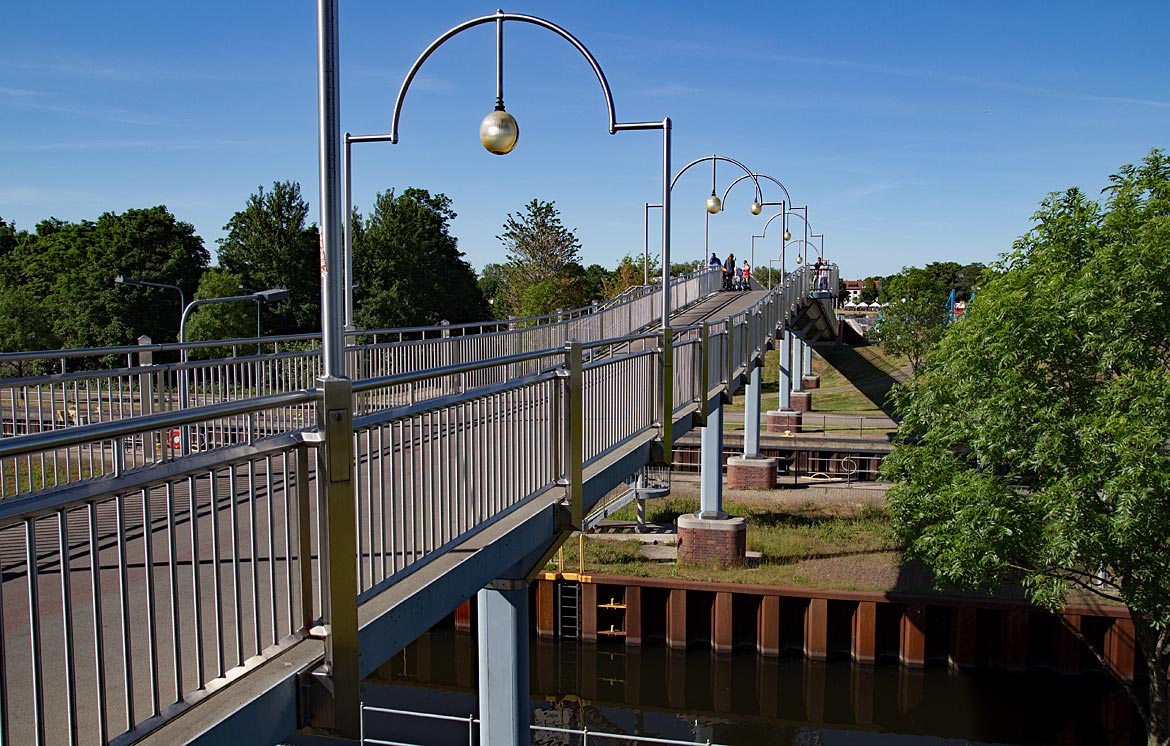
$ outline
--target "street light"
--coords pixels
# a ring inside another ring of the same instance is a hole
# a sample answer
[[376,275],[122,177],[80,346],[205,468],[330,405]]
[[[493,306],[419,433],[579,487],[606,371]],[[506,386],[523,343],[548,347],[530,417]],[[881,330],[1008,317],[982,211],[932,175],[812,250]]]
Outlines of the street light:
[[[739,179],[752,178],[756,185],[757,198],[749,208],[753,215],[758,215],[762,208],[762,195],[754,173],[741,163],[731,158],[715,155],[711,155],[696,159],[682,168],[670,182],[668,191],[673,190],[674,185],[683,174],[692,167],[700,163],[710,161],[712,165],[712,191],[705,204],[706,211],[705,216],[706,225],[705,232],[705,249],[703,261],[707,261],[709,226],[709,218],[711,214],[716,214],[722,210],[724,201],[719,198],[716,192],[716,166],[719,161],[731,163],[741,168],[746,174]],[[650,208],[661,208],[662,204],[644,203],[644,260],[647,268],[645,272],[648,277],[648,213]]]
[[[495,14],[474,18],[450,29],[433,41],[411,66],[397,95],[389,134],[340,137],[339,116],[340,111],[337,0],[318,0],[318,111],[321,187],[323,374],[321,381],[323,392],[322,422],[327,407],[330,417],[347,425],[352,412],[352,397],[344,369],[344,326],[353,327],[353,283],[351,150],[353,142],[398,142],[398,125],[404,98],[421,65],[446,41],[468,29],[493,22],[496,26],[497,110],[481,123],[481,142],[492,152],[500,155],[513,149],[518,138],[518,125],[503,109],[503,25],[510,21],[535,25],[557,34],[577,49],[593,69],[604,95],[610,135],[619,131],[658,130],[662,132],[662,250],[663,264],[662,289],[663,381],[673,380],[673,339],[670,327],[670,225],[671,121],[668,116],[657,122],[617,122],[610,86],[592,53],[566,30],[542,18],[499,11]],[[329,463],[350,463],[353,458],[352,436],[348,427],[325,429],[324,447],[318,450],[328,476],[327,499],[330,505],[329,566],[329,593],[322,600],[330,630],[325,647],[325,662],[333,688],[335,726],[352,738],[360,732],[360,687],[357,642],[357,578],[353,562],[353,486],[348,466],[335,477]],[[672,446],[673,387],[663,386],[661,434],[663,452],[669,456]],[[581,485],[580,460],[574,460],[569,473],[569,485]],[[580,523],[580,495],[572,500],[573,524]]]
[[[197,299],[193,300],[184,307],[181,317],[179,335],[181,361],[184,365],[180,369],[179,410],[188,409],[188,378],[186,366],[188,359],[188,351],[186,347],[186,324],[194,309],[203,305],[241,301],[253,301],[257,303],[258,315],[260,302],[275,302],[287,299],[289,295],[287,288],[275,288],[237,296]],[[185,425],[180,427],[180,456],[189,453],[189,426]],[[256,336],[259,338],[259,328]]]
[[115,284],[135,286],[154,287],[172,289],[178,292],[180,296],[180,307],[185,309],[186,305],[185,296],[182,289],[176,285],[127,278],[122,275],[117,275],[114,279]]
[[[792,200],[786,186],[770,175],[759,173],[750,173],[737,178],[729,184],[723,195],[724,204],[732,188],[740,182],[748,178],[752,179],[756,187],[757,199],[751,203],[750,210],[753,215],[760,215],[764,206],[779,206],[783,215],[792,204]],[[778,202],[770,201],[762,201],[762,195],[759,185],[759,179],[767,179],[780,188],[784,194],[784,199]],[[754,238],[763,237],[762,233],[760,236],[753,236],[752,253],[750,263],[753,268],[755,267],[754,252]],[[791,237],[785,229],[785,240]]]
[[[663,164],[664,202],[670,203],[666,185],[670,171],[670,119],[666,118],[659,122],[617,122],[610,86],[600,66],[590,51],[568,31],[547,20],[532,16],[497,11],[497,13],[472,19],[450,29],[441,35],[422,52],[406,75],[395,102],[390,134],[354,135],[345,132],[342,163],[344,288],[344,324],[347,329],[354,329],[353,318],[352,174],[351,161],[353,143],[382,142],[398,143],[398,125],[406,93],[422,65],[442,44],[463,31],[488,23],[496,24],[496,108],[482,120],[479,131],[481,143],[491,153],[501,155],[511,152],[518,142],[519,130],[516,119],[503,108],[503,27],[505,22],[513,21],[535,25],[553,32],[567,41],[585,57],[600,83],[608,112],[610,134],[634,130],[661,130],[663,134]],[[663,241],[664,327],[669,315],[669,293],[664,290],[669,287],[669,209],[663,215],[664,236]]]

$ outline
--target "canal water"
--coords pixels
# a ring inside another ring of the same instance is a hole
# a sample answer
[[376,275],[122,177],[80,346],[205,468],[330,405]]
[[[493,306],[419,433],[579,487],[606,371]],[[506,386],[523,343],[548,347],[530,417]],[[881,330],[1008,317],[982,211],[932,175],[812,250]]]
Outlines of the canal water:
[[[959,673],[939,666],[911,672],[894,662],[862,667],[843,659],[818,664],[798,657],[769,659],[748,650],[720,656],[705,650],[675,651],[655,646],[636,647],[543,640],[533,636],[530,649],[533,723],[624,734],[734,745],[764,744],[878,746],[897,744],[1145,744],[1141,722],[1125,692],[1101,675],[1064,676],[1045,672],[1013,673],[994,671]],[[477,712],[475,635],[440,626],[405,650],[366,681],[366,705],[466,717]],[[372,714],[366,720],[370,737],[424,744],[467,744],[467,724],[410,721],[400,716]],[[535,744],[580,744],[580,738],[541,733]]]

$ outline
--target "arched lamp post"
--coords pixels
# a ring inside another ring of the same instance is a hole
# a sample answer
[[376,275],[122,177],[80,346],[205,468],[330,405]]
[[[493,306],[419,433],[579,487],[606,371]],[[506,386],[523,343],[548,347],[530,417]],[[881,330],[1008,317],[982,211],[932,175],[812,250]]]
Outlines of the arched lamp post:
[[[671,180],[667,191],[672,191],[675,184],[682,175],[691,168],[701,163],[710,162],[712,166],[712,191],[705,204],[705,221],[709,221],[710,215],[719,213],[723,210],[724,201],[719,198],[716,191],[716,166],[719,161],[730,163],[745,171],[745,175],[738,178],[733,184],[745,178],[751,178],[755,184],[756,190],[756,199],[750,204],[749,211],[754,215],[758,215],[762,210],[762,194],[755,174],[740,162],[734,159],[713,154],[694,160],[682,168]],[[650,208],[661,208],[662,204],[644,203],[644,255],[645,271],[648,277],[648,216]],[[707,231],[705,229],[704,262],[706,261],[709,250],[707,238]]]
[[[633,130],[661,130],[663,134],[663,202],[669,203],[669,193],[666,186],[670,170],[670,118],[657,122],[617,122],[611,90],[603,71],[591,52],[565,29],[542,18],[499,11],[494,14],[472,19],[452,28],[433,41],[413,64],[399,91],[393,112],[391,132],[387,134],[363,135],[345,134],[343,155],[345,235],[345,322],[348,328],[353,326],[353,297],[349,289],[353,283],[351,215],[352,211],[351,148],[354,143],[371,142],[399,142],[398,125],[405,96],[416,74],[423,64],[438,47],[456,35],[471,28],[488,23],[496,23],[496,91],[495,108],[481,122],[479,132],[481,142],[489,152],[499,155],[509,154],[518,142],[519,127],[514,117],[505,110],[503,92],[503,30],[505,22],[512,21],[535,25],[553,32],[567,41],[583,55],[593,70],[601,86],[608,114],[610,134]],[[664,236],[663,240],[664,288],[669,287],[669,238],[665,229],[669,225],[670,217],[668,208],[663,215]],[[669,318],[669,294],[664,292],[663,323],[667,327]]]
[[[759,173],[754,173],[739,177],[729,184],[723,195],[723,201],[725,205],[728,194],[734,186],[745,179],[752,178],[755,183],[757,192],[757,200],[751,204],[752,214],[759,215],[763,207],[770,206],[778,206],[782,209],[778,215],[784,215],[793,204],[788,189],[779,181],[770,175]],[[784,199],[778,202],[768,201],[760,201],[760,196],[759,179],[767,179],[780,188],[784,194]],[[753,237],[750,264],[754,271],[755,264],[754,257],[754,239],[758,237],[762,238],[763,234]],[[785,220],[785,234],[788,234]],[[773,216],[768,223],[775,217]]]
[[[356,596],[354,488],[349,466],[353,461],[352,428],[352,387],[344,375],[344,326],[353,322],[351,222],[352,206],[350,165],[352,144],[360,142],[398,142],[398,123],[407,90],[423,63],[445,42],[464,31],[487,23],[496,25],[496,99],[494,109],[480,122],[480,140],[491,153],[504,155],[517,144],[520,128],[503,103],[503,29],[506,22],[526,23],[547,29],[571,44],[589,62],[601,87],[608,115],[609,132],[659,129],[662,133],[662,256],[663,262],[662,287],[663,381],[673,380],[673,336],[670,326],[670,222],[671,118],[653,122],[617,122],[609,83],[591,52],[566,30],[542,18],[502,12],[465,21],[443,33],[424,50],[407,73],[396,100],[389,134],[340,137],[338,89],[337,0],[318,0],[320,166],[322,205],[322,253],[323,399],[318,427],[324,432],[324,458],[319,461],[318,478],[328,484],[329,524],[328,546],[330,583],[327,607],[330,633],[326,640],[325,668],[332,681],[336,725],[346,736],[356,736],[360,728]],[[671,453],[673,401],[672,386],[663,386],[661,431],[665,454]],[[580,459],[575,459],[568,477],[573,490],[581,485]],[[580,495],[571,500],[574,513],[580,512]]]

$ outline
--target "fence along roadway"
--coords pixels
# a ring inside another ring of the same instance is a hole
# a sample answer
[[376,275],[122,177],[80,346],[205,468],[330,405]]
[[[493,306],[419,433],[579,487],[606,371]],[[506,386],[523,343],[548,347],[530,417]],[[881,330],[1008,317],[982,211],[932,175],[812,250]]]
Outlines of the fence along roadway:
[[[322,622],[318,548],[323,524],[315,475],[319,441],[311,430],[272,427],[316,406],[317,392],[311,389],[218,401],[181,412],[141,414],[0,439],[0,464],[80,464],[87,447],[100,455],[100,465],[43,490],[13,489],[0,502],[0,612],[0,737],[6,743],[129,743],[203,701],[214,709],[219,690],[287,694],[289,673],[278,676],[266,662],[314,661],[321,647],[310,631]],[[637,298],[576,319],[491,334],[438,337],[429,353],[417,352],[436,339],[393,341],[385,359],[400,363],[411,355],[445,354],[444,364],[425,371],[364,378],[354,388],[359,415],[354,422],[363,670],[373,669],[435,620],[414,610],[427,579],[461,601],[491,579],[510,549],[555,536],[569,462],[566,382],[575,374],[582,381],[586,504],[649,459],[661,386],[659,350],[649,337],[626,334]],[[700,400],[736,377],[808,295],[799,275],[710,333],[706,347],[694,327],[676,333],[675,416],[685,426]],[[132,460],[126,454],[184,425],[218,438],[209,451]],[[571,332],[594,333],[579,371],[567,370],[563,345],[523,351],[528,339],[556,340]],[[497,357],[461,362],[472,344]],[[431,604],[426,611],[437,619],[450,610]],[[274,732],[289,725],[280,720],[261,724]],[[703,393],[704,371],[719,370]]]

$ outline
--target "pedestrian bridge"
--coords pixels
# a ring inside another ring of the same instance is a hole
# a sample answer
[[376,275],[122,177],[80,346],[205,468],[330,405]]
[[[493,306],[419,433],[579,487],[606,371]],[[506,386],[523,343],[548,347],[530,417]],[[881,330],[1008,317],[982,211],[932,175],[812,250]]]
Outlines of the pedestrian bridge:
[[769,290],[720,294],[718,272],[704,271],[673,281],[671,306],[679,309],[665,331],[658,326],[661,288],[636,288],[603,304],[539,319],[350,333],[345,353],[348,380],[322,382],[318,340],[308,337],[0,355],[0,366],[22,375],[0,379],[0,562],[0,743],[273,743],[309,723],[352,730],[360,681],[470,596],[481,594],[481,624],[496,625],[481,666],[481,688],[516,689],[527,638],[527,580],[603,496],[648,465],[667,463],[673,438],[697,425],[743,383],[782,333],[807,341],[835,335],[835,266],[824,291],[806,267]]

